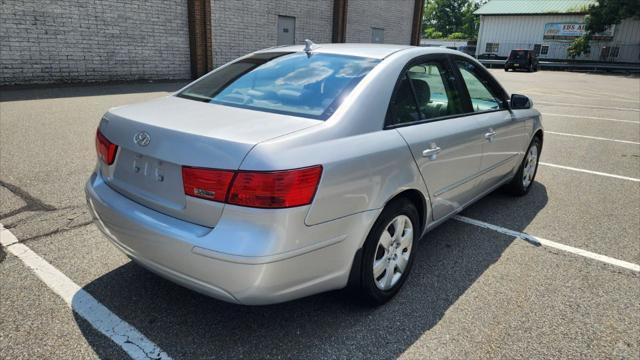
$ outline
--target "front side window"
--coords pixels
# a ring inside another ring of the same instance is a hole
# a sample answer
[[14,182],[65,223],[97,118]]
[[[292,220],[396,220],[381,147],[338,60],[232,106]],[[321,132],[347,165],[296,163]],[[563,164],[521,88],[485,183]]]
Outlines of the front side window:
[[264,53],[240,60],[207,75],[178,94],[179,97],[217,104],[270,112],[280,113],[325,120],[333,114],[342,101],[357,84],[380,61],[376,59],[320,53],[308,55],[304,53]]
[[478,112],[498,110],[503,109],[503,103],[494,91],[491,90],[491,86],[487,80],[480,74],[476,66],[469,62],[462,60],[456,60],[456,64],[457,64],[468,91],[472,107],[474,112]]

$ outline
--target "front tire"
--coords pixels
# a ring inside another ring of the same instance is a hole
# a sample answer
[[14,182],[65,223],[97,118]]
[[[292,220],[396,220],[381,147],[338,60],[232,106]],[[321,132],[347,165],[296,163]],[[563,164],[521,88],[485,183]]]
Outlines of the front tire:
[[351,284],[352,288],[364,302],[373,305],[382,305],[394,297],[398,292],[406,280],[412,268],[418,237],[421,233],[420,228],[418,212],[415,206],[409,200],[402,198],[388,204],[374,224],[364,244],[358,280],[355,284]]
[[532,141],[529,146],[522,162],[517,172],[512,180],[506,187],[509,193],[516,196],[522,196],[527,194],[530,190],[532,184],[533,184],[537,170],[542,143],[540,138],[536,136]]

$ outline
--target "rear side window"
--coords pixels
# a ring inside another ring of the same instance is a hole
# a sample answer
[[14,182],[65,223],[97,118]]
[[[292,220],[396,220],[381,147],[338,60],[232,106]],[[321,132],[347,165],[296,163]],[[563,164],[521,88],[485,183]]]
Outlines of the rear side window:
[[395,125],[422,120],[427,120],[463,113],[459,94],[455,90],[450,84],[450,80],[453,76],[447,68],[438,62],[426,62],[412,65],[402,76],[390,105],[388,120],[388,125]]
[[462,107],[460,103],[458,95],[449,85],[448,79],[453,77],[445,67],[435,62],[430,62],[413,66],[408,69],[407,75],[412,80],[413,88],[421,115],[423,119],[430,119],[462,113]]
[[388,117],[388,125],[394,125],[408,123],[420,120],[420,114],[418,110],[417,105],[409,79],[406,74],[402,75],[394,95],[390,102]]
[[376,59],[319,53],[309,55],[305,53],[271,54],[267,53],[240,60],[208,75],[179,93],[179,97],[212,103],[269,112],[273,112],[324,120],[333,114],[342,101],[358,83],[380,61]]
[[509,58],[513,60],[523,60],[527,58],[527,54],[525,51],[519,50],[515,50],[511,52]]
[[474,112],[478,112],[498,110],[503,109],[503,103],[492,88],[488,80],[480,73],[475,65],[469,62],[462,60],[456,60],[456,64],[457,64],[466,86]]

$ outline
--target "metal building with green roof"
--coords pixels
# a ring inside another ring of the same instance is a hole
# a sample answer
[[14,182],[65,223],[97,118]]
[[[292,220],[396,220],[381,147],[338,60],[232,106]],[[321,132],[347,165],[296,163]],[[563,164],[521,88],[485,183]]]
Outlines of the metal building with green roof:
[[[541,59],[567,60],[567,48],[574,39],[584,34],[584,20],[589,6],[595,4],[595,0],[490,0],[474,13],[480,17],[480,25],[476,52],[477,56],[491,56],[506,57],[512,49],[534,49]],[[612,62],[640,63],[640,19],[626,19],[621,23],[613,26],[603,33],[595,35],[591,43],[591,52],[577,59],[584,60]]]

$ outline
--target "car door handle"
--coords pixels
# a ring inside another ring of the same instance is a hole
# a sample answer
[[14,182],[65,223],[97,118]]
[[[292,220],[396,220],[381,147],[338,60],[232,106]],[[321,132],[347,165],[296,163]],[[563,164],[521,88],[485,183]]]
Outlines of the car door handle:
[[488,140],[490,142],[492,142],[494,137],[495,137],[496,133],[493,129],[489,129],[487,133],[484,134],[484,138]]
[[441,151],[441,148],[437,146],[433,145],[432,146],[432,147],[428,149],[423,150],[422,155],[424,157],[426,157],[430,159],[431,160],[435,160],[437,157],[437,153],[438,155]]

